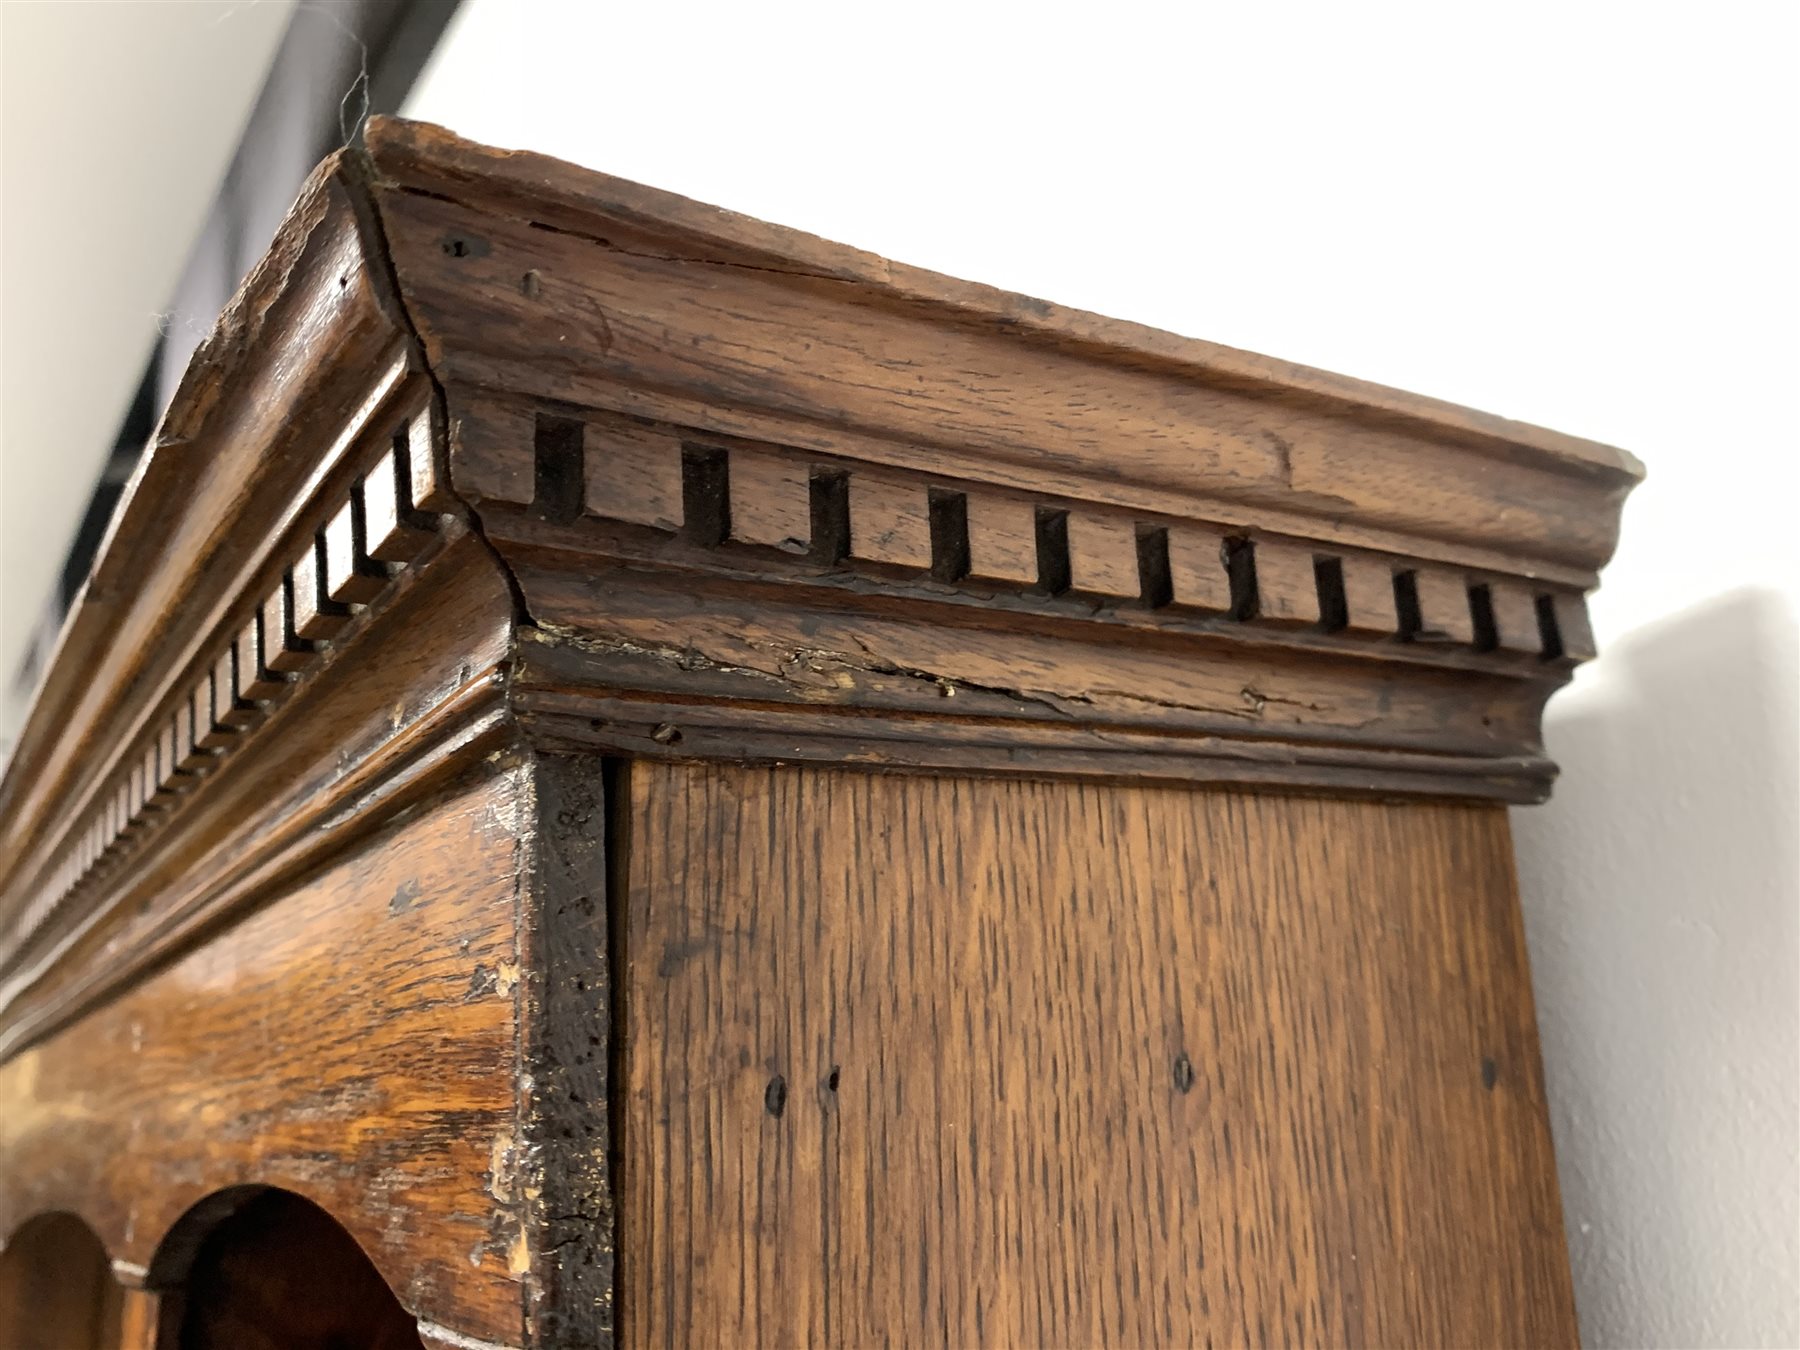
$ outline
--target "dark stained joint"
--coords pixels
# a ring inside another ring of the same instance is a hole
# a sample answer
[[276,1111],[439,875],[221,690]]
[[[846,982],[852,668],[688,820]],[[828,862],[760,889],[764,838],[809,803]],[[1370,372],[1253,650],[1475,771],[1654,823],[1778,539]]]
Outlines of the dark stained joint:
[[1557,661],[1563,659],[1565,652],[1564,642],[1557,614],[1554,595],[1540,594],[1535,599],[1539,628],[1542,659],[1546,661]]
[[1170,605],[1175,597],[1170,560],[1168,530],[1163,527],[1137,525],[1136,536],[1140,594],[1144,604],[1150,608],[1160,608]]
[[1035,534],[1039,589],[1051,595],[1061,595],[1068,591],[1072,583],[1072,572],[1068,536],[1068,511],[1056,508],[1038,507],[1035,512]]
[[928,509],[931,555],[931,576],[939,582],[954,583],[966,578],[970,571],[970,552],[967,499],[964,493],[945,489],[931,488],[928,495]]
[[1343,563],[1338,557],[1319,555],[1314,558],[1313,566],[1320,627],[1324,632],[1336,632],[1345,628],[1349,621],[1349,609],[1345,585]]
[[682,493],[685,533],[691,541],[704,547],[717,547],[730,533],[729,458],[723,449],[689,445],[682,445]]
[[843,470],[814,468],[809,479],[809,496],[811,557],[818,564],[835,567],[848,557],[850,540],[848,476]]
[[539,518],[552,523],[570,523],[582,515],[585,492],[584,475],[585,426],[579,420],[539,413],[535,419],[533,513]]
[[1417,586],[1417,573],[1410,571],[1395,572],[1393,579],[1396,613],[1398,621],[1398,638],[1405,643],[1420,640],[1423,624]]
[[1477,652],[1488,653],[1495,651],[1499,645],[1499,634],[1493,604],[1492,591],[1489,585],[1481,583],[1472,583],[1468,589],[1470,610],[1474,632],[1474,647]]
[[1255,545],[1250,539],[1242,537],[1228,537],[1221,544],[1221,557],[1227,576],[1230,595],[1230,618],[1240,622],[1255,620],[1260,611],[1255,559]]

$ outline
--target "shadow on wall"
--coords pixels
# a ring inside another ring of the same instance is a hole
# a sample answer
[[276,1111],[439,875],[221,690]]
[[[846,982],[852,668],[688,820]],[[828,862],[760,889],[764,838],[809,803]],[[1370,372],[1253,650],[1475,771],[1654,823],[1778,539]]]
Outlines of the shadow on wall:
[[1774,591],[1735,591],[1613,643],[1592,674],[1553,703],[1545,735],[1563,772],[1551,804],[1513,814],[1555,1140],[1584,1340],[1590,1346],[1800,1346],[1800,950],[1800,862],[1795,858],[1800,761],[1795,619],[1787,599]]

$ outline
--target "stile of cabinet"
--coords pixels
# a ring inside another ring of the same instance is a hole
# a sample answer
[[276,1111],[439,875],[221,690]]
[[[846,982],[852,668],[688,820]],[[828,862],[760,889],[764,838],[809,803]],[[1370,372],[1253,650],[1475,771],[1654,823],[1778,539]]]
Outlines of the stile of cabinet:
[[0,789],[0,1334],[21,1348],[382,1347],[1554,1345],[1577,1336],[1506,810],[1548,795],[1541,708],[1593,646],[1584,609],[1640,466],[1622,450],[939,276],[534,155],[490,150],[421,124],[375,119],[361,148],[326,161],[184,378],[71,617]]

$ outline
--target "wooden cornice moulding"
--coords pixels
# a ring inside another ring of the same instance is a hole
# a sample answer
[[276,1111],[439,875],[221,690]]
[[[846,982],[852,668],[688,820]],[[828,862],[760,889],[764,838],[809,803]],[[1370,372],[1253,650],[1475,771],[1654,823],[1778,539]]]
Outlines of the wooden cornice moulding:
[[146,455],[63,635],[0,793],[0,1049],[41,1033],[226,905],[307,866],[309,833],[362,827],[407,802],[399,787],[525,742],[682,759],[793,761],[1521,801],[1541,799],[1554,772],[1539,738],[1542,704],[1592,650],[1583,597],[1614,548],[1621,502],[1642,471],[1625,452],[1382,388],[938,276],[535,155],[493,151],[420,124],[374,119],[364,151],[327,160],[193,364]]

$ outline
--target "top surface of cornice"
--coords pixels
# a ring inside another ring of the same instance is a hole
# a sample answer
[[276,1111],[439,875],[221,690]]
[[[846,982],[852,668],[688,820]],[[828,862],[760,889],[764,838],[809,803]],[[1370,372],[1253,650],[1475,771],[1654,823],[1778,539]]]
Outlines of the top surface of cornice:
[[400,187],[471,204],[523,220],[590,235],[622,230],[682,245],[686,257],[844,283],[893,300],[1000,324],[1018,336],[1064,343],[1202,382],[1291,393],[1368,416],[1430,429],[1451,445],[1519,451],[1626,487],[1642,479],[1642,462],[1623,449],[1412,393],[971,282],[893,261],[860,249],[539,154],[484,146],[429,123],[375,116],[366,128],[366,150],[379,176]]

